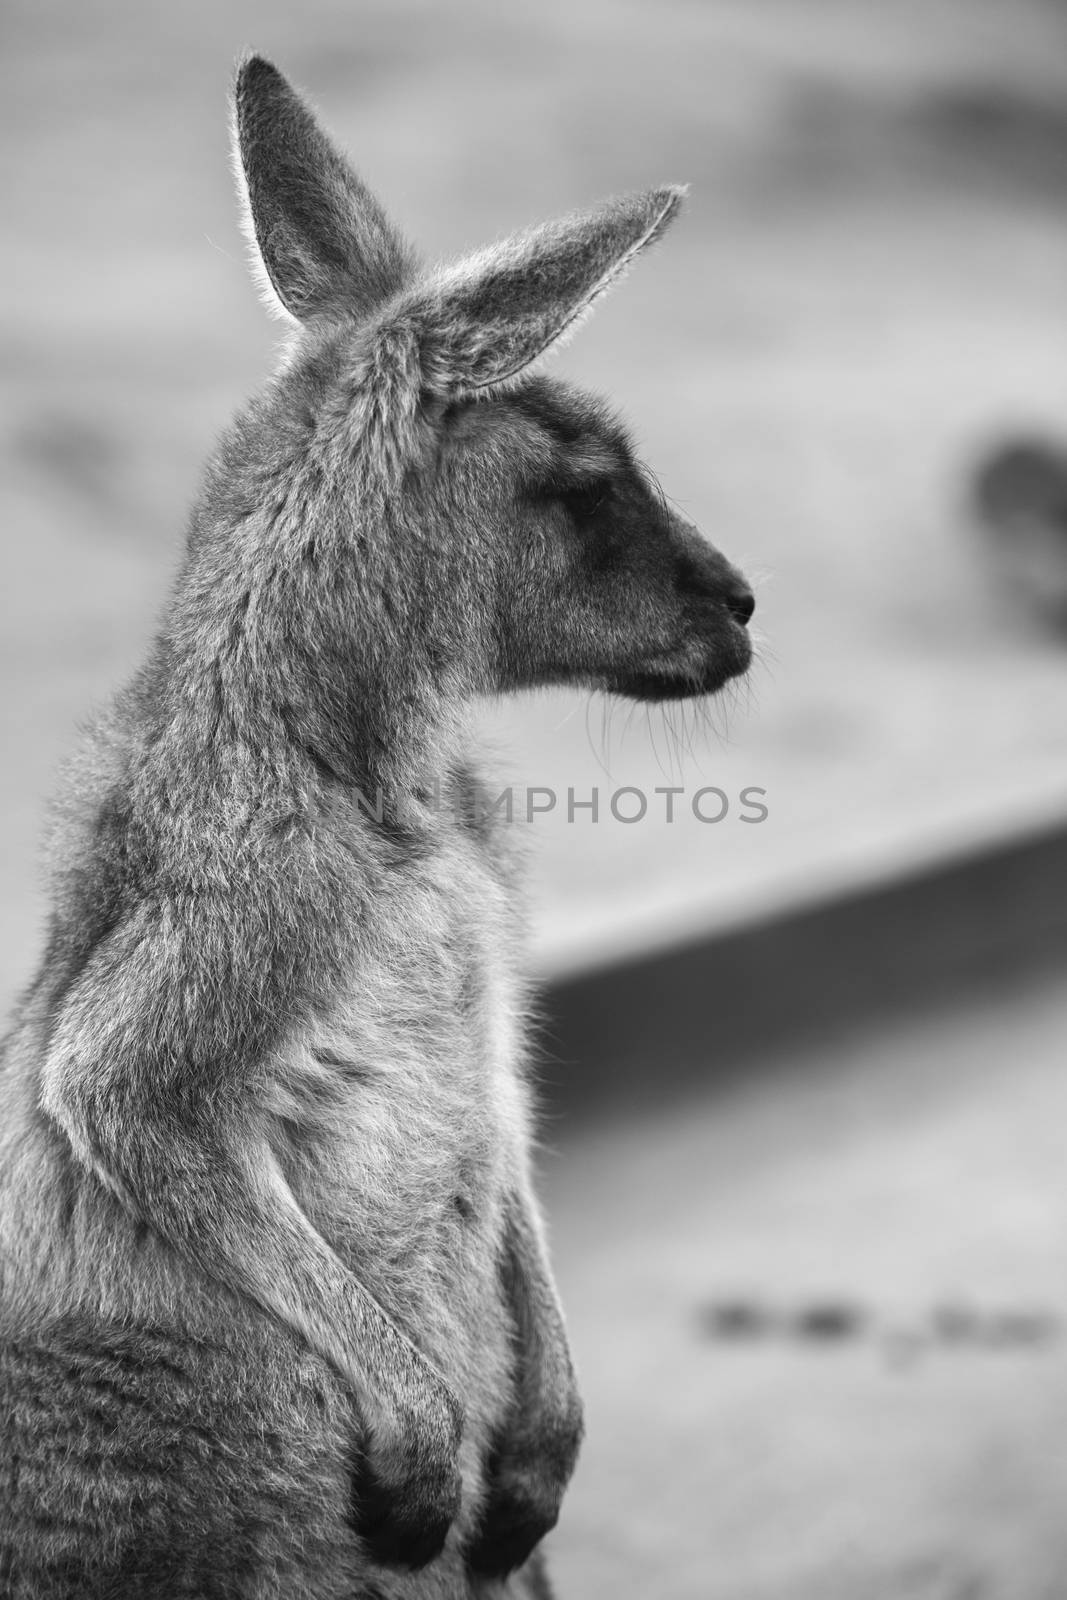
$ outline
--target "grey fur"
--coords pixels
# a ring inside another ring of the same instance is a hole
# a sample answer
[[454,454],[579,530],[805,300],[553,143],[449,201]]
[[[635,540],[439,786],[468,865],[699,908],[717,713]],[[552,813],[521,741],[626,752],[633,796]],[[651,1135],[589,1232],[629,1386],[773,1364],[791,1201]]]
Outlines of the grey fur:
[[252,57],[241,66],[235,86],[234,115],[239,178],[243,182],[259,261],[284,308],[296,320],[305,321],[312,316],[336,314],[347,317],[368,314],[414,276],[414,258],[364,184],[324,136],[306,106],[278,70],[262,58]]
[[632,260],[661,234],[678,211],[684,190],[673,186],[609,202],[597,210],[541,226],[427,278],[389,309],[391,326],[409,331],[418,344],[423,369],[434,390],[454,397],[500,386],[522,375],[530,364],[563,338],[604,290],[619,279]]
[[748,664],[744,580],[651,489],[620,429],[597,402],[525,371],[674,214],[678,191],[664,190],[535,232],[447,271],[420,276],[378,207],[274,68],[254,57],[237,74],[236,121],[254,231],[273,287],[301,326],[285,366],[237,420],[209,468],[160,633],[143,669],[87,739],[57,807],[49,946],[8,1038],[0,1093],[0,1594],[46,1600],[200,1597],[387,1597],[548,1596],[537,1540],[553,1525],[578,1450],[582,1415],[531,1180],[521,902],[507,828],[480,813],[467,707],[476,694],[571,681],[653,699],[710,692]]

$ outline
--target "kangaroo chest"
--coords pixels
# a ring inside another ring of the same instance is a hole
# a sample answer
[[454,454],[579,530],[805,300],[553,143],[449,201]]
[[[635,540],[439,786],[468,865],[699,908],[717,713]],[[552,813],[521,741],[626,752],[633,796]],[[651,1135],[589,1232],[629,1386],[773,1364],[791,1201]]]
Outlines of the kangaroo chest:
[[390,893],[377,897],[346,980],[288,1043],[275,1066],[281,1155],[298,1199],[342,1257],[377,1260],[383,1272],[424,1253],[451,1258],[498,1231],[501,1194],[525,1159],[529,1117],[522,1068],[521,994],[515,955],[515,913],[506,890],[461,840],[417,872],[398,875]]

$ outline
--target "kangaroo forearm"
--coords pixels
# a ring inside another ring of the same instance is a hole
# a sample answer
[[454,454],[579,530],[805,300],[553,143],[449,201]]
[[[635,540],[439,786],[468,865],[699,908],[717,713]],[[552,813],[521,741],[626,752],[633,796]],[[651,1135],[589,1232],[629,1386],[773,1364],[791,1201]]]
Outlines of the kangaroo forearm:
[[[356,1394],[369,1424],[395,1433],[425,1402],[427,1388],[444,1388],[420,1355],[316,1231],[297,1204],[257,1123],[249,1066],[224,1053],[210,1072],[197,1065],[195,1044],[178,1025],[183,1009],[172,994],[159,995],[160,952],[142,944],[123,952],[121,936],[98,960],[58,1017],[42,1076],[43,1107],[66,1133],[77,1157],[175,1249],[204,1273],[254,1301],[283,1322],[335,1368]],[[165,1010],[171,1025],[165,1033],[151,1024]]]
[[77,1155],[172,1246],[209,1276],[255,1301],[286,1324],[335,1367],[359,1398],[370,1422],[384,1425],[409,1409],[425,1361],[301,1213],[266,1141],[221,1123],[189,1124],[188,1115],[159,1094],[151,1099],[110,1082],[105,1106],[84,1065],[82,1082],[68,1080],[46,1095],[46,1107],[66,1132]]
[[501,1281],[512,1320],[515,1354],[512,1403],[496,1437],[490,1465],[489,1489],[479,1529],[467,1552],[471,1570],[488,1577],[501,1577],[519,1567],[556,1523],[565,1489],[574,1469],[582,1434],[582,1411],[563,1322],[532,1194],[519,1188],[509,1196],[502,1242]]
[[[128,1032],[116,1057],[92,1050],[92,1036],[74,1026],[70,1012],[55,1037],[42,1082],[44,1107],[67,1134],[77,1155],[162,1237],[206,1274],[265,1308],[335,1368],[355,1396],[362,1421],[360,1499],[363,1535],[383,1560],[426,1561],[439,1550],[460,1505],[458,1454],[463,1414],[445,1382],[316,1231],[295,1200],[256,1117],[254,1094],[235,1072],[191,1094],[181,1072],[162,1073],[145,1037]],[[134,1036],[145,1055],[130,1054]],[[113,1025],[107,1037],[113,1046],[119,1034]]]
[[515,1424],[521,1431],[539,1432],[550,1414],[561,1432],[575,1435],[575,1450],[581,1429],[581,1408],[564,1320],[533,1199],[518,1190],[509,1199],[505,1228],[502,1279],[515,1333],[517,1353]]

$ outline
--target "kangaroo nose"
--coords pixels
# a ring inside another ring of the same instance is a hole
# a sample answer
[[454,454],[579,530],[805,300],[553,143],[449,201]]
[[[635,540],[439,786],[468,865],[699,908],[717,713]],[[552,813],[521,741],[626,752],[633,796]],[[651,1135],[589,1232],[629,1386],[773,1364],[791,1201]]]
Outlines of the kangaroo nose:
[[727,595],[726,600],[727,607],[731,614],[740,624],[745,625],[750,621],[755,609],[755,596],[747,586],[732,591]]

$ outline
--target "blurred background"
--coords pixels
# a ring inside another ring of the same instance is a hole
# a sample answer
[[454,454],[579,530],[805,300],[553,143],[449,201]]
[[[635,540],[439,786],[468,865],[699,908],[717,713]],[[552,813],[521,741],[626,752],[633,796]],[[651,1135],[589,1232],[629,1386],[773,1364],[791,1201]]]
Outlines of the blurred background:
[[[235,406],[270,370],[276,338],[248,282],[228,167],[226,94],[233,57],[254,46],[291,75],[424,253],[444,256],[609,193],[669,180],[693,185],[687,215],[565,352],[556,369],[611,396],[670,495],[757,583],[759,658],[747,685],[700,721],[560,694],[485,709],[502,779],[561,797],[529,825],[537,965],[544,982],[545,1194],[589,1410],[589,1441],[553,1547],[560,1594],[659,1600],[1063,1600],[1067,1593],[1067,1077],[1067,153],[1067,4],[1050,0],[549,0],[524,8],[471,0],[137,5],[131,0],[7,0],[0,67],[6,291],[0,303],[3,745],[0,773],[0,987],[5,1004],[29,975],[42,938],[37,849],[44,800],[79,717],[128,673],[152,632],[204,456]],[[624,786],[649,797],[640,822],[617,821],[609,799]],[[690,797],[708,786],[728,800],[721,822],[694,817]],[[746,823],[743,789],[761,789],[765,820]],[[567,816],[567,789],[601,807]],[[668,824],[659,786],[684,790]]]

